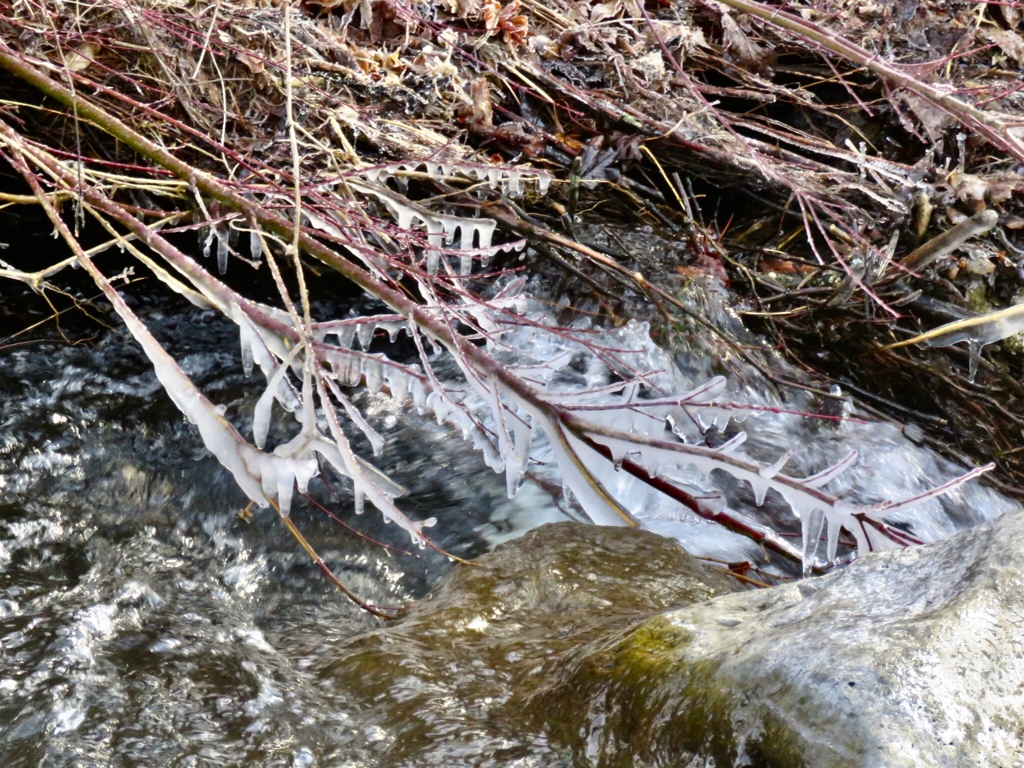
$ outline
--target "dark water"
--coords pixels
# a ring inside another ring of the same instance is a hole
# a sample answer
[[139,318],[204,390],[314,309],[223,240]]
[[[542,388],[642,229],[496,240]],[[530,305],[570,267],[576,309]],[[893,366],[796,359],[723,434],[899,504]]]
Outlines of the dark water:
[[[245,500],[162,392],[134,343],[119,333],[94,330],[92,340],[78,345],[34,343],[0,349],[0,764],[61,766],[154,765],[313,765],[329,743],[349,743],[343,692],[325,690],[307,673],[333,646],[380,623],[345,601],[301,552],[271,511],[259,512],[249,524],[237,517]],[[502,480],[488,472],[470,450],[434,424],[409,417],[385,400],[363,403],[400,448],[383,467],[410,489],[402,505],[413,518],[439,517],[435,543],[463,557],[479,554],[508,531],[530,527],[534,505],[551,511],[551,501],[536,493],[510,504]],[[363,534],[391,546],[391,551],[358,537],[306,502],[295,505],[294,518],[333,570],[362,598],[393,609],[424,593],[450,565],[435,551],[410,549],[405,533],[383,525],[373,511],[354,518],[348,489],[336,482],[311,489],[319,502]],[[253,402],[237,357],[237,331],[209,315],[181,319],[150,310],[147,319],[205,393],[243,424]]]

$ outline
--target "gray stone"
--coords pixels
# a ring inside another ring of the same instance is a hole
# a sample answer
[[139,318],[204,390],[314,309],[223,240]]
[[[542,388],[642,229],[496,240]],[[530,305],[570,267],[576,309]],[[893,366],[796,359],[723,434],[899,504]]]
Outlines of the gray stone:
[[574,766],[700,765],[833,766],[1024,766],[1024,515],[1011,513],[936,544],[864,557],[838,573],[767,590],[726,595],[647,620],[613,646],[580,659],[562,674],[545,706],[586,714],[582,721],[548,721],[548,738],[569,748]]

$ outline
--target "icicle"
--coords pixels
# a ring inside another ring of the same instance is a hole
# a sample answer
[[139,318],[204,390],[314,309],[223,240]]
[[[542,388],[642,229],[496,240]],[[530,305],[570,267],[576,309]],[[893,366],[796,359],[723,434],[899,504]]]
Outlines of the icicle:
[[344,324],[331,329],[330,333],[336,336],[336,345],[347,349],[351,349],[357,326],[353,324]]
[[261,261],[263,253],[263,248],[261,238],[257,232],[250,232],[250,254],[253,262],[257,262]]
[[386,331],[389,337],[390,343],[395,343],[400,332],[407,327],[407,322],[403,319],[394,321],[382,322],[377,322],[377,328]]
[[443,223],[438,219],[432,216],[421,217],[427,232],[427,241],[429,246],[436,249],[444,248],[445,243],[446,229]]
[[771,483],[758,477],[752,476],[747,479],[752,488],[757,506],[762,506],[766,496],[767,490],[771,487]]
[[387,379],[392,398],[398,402],[403,402],[407,397],[409,385],[409,377],[403,372],[395,367],[389,367],[386,377]]
[[807,514],[803,515],[801,520],[803,541],[802,554],[802,569],[804,578],[810,576],[813,568],[821,534],[825,519],[825,514],[820,508],[814,508]]
[[828,519],[827,561],[830,565],[835,562],[838,544],[838,540],[841,529],[840,523],[836,520],[832,519]]
[[513,414],[512,421],[512,425],[514,436],[514,444],[515,450],[520,459],[520,471],[524,472],[529,462],[529,457],[533,436],[533,429],[531,424],[522,417]]
[[253,369],[254,362],[252,346],[253,340],[253,332],[247,324],[243,324],[239,326],[241,357],[244,374],[247,378],[251,376]]
[[[458,234],[463,222],[462,218],[443,215],[441,215],[436,218],[443,230],[444,234],[444,244],[451,246],[455,241],[455,236]],[[460,237],[458,248],[467,247],[463,245],[463,238]]]
[[294,485],[294,478],[291,473],[285,472],[277,473],[277,482],[276,493],[279,507],[282,515],[287,516],[290,514],[290,508]]
[[758,471],[759,475],[766,479],[770,479],[774,478],[793,455],[796,449],[789,449],[775,462],[771,465],[761,467]]
[[433,412],[438,425],[443,425],[450,412],[450,408],[444,397],[436,392],[431,392],[426,399],[426,407]]
[[485,249],[490,248],[496,227],[496,221],[489,219],[479,219],[474,221],[478,249]]
[[365,376],[367,389],[370,394],[374,394],[378,393],[383,385],[384,379],[382,368],[382,364],[379,358],[375,356],[367,356],[363,359],[362,366],[362,372]]
[[984,344],[980,341],[976,339],[971,339],[968,341],[969,361],[969,366],[968,381],[972,383],[975,381],[976,374],[979,366],[981,353]]
[[552,179],[551,175],[545,172],[538,172],[537,181],[537,193],[541,196],[546,196],[549,190]]
[[349,354],[338,357],[331,358],[332,369],[336,375],[339,383],[344,386],[358,386],[362,378],[362,368],[360,359],[356,355]]
[[373,323],[367,322],[361,322],[356,327],[356,335],[361,348],[365,352],[370,348],[375,327]]
[[326,233],[332,236],[339,238],[343,237],[341,230],[335,225],[312,210],[307,208],[303,214],[309,219],[309,224],[312,228]]
[[522,196],[524,190],[522,174],[517,170],[509,169],[503,188],[505,193],[512,198],[518,198]]
[[348,417],[370,442],[371,448],[375,456],[380,456],[386,441],[365,419],[363,415],[337,387],[333,382],[328,379],[327,384],[333,395],[342,405]]
[[398,228],[402,230],[411,230],[414,219],[419,218],[418,214],[411,208],[397,201],[387,198],[385,202],[395,217]]
[[423,383],[418,379],[410,379],[410,386],[409,388],[413,403],[419,415],[424,414],[428,397],[426,389]]
[[469,276],[472,272],[473,260],[472,254],[464,253],[460,255],[459,268],[459,275],[463,277]]
[[217,259],[219,274],[225,275],[228,267],[229,245],[228,237],[221,227],[215,225],[214,230],[216,234],[217,242]]
[[[359,480],[354,480],[353,497],[354,495],[354,511],[356,515],[362,515],[365,510],[365,492],[362,484]],[[390,522],[385,515],[384,521],[386,524]]]
[[303,346],[298,344],[277,369],[270,379],[266,388],[258,400],[253,413],[253,431],[255,444],[260,450],[264,447],[269,429],[272,405],[277,396],[282,380],[292,361]]

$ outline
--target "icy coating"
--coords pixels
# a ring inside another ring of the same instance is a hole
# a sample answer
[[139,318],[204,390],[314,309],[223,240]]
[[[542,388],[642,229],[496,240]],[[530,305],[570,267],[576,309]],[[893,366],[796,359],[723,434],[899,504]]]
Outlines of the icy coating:
[[[731,560],[739,555],[756,560],[755,547],[702,521],[689,510],[655,492],[620,468],[624,459],[632,460],[649,472],[703,493],[704,503],[715,512],[727,508],[756,525],[779,525],[776,509],[781,501],[796,516],[804,541],[805,570],[822,554],[829,560],[834,558],[841,527],[854,536],[861,551],[892,548],[895,542],[853,519],[855,513],[890,522],[922,541],[932,541],[1016,506],[971,479],[979,470],[965,473],[904,437],[896,425],[859,420],[850,405],[839,420],[813,418],[818,405],[803,393],[788,393],[785,402],[767,388],[749,386],[751,372],[739,365],[724,376],[708,376],[705,362],[689,371],[651,341],[648,325],[632,321],[620,329],[586,336],[591,345],[614,351],[602,363],[565,338],[523,323],[502,336],[502,341],[520,351],[515,362],[543,383],[544,397],[564,404],[591,425],[591,439],[611,450],[610,464],[536,412],[525,409],[547,438],[533,456],[540,472],[558,465],[567,498],[575,498],[599,523],[622,524],[619,510],[576,473],[568,471],[563,436],[623,508],[644,527],[679,540],[691,553]],[[519,304],[525,315],[539,325],[552,322],[541,305],[524,300]],[[643,380],[643,397],[637,384],[617,384],[609,365]],[[731,437],[715,447],[705,443],[703,431],[711,426]],[[815,545],[826,522],[829,531],[823,554]],[[727,473],[750,490],[724,480]],[[945,487],[944,496],[931,492]]]

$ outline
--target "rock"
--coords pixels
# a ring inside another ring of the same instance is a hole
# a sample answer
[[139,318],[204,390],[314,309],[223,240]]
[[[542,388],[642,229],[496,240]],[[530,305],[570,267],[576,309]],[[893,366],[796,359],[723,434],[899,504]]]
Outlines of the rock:
[[568,663],[621,638],[622,633],[654,614],[737,590],[736,582],[699,564],[675,543],[655,534],[633,529],[562,523],[541,526],[448,575],[429,598],[416,606],[396,625],[372,632],[325,651],[326,661],[317,671],[321,687],[344,692],[350,704],[345,723],[353,738],[344,763],[385,766],[540,766],[561,765],[560,750],[551,748],[544,733],[549,715],[577,725],[586,712],[559,710],[553,713],[533,706]]
[[399,624],[344,642],[317,671],[320,683],[350,701],[345,723],[353,736],[345,758],[379,766],[638,768],[652,766],[886,766],[1024,766],[1024,516],[1012,513],[933,545],[868,556],[833,574],[768,590],[740,592],[720,574],[706,571],[666,539],[634,530],[562,524],[544,526],[455,571]]
[[560,715],[548,719],[546,731],[551,742],[568,746],[574,766],[1024,766],[1024,515],[1011,513],[937,544],[864,557],[840,572],[769,590],[729,595],[652,618],[612,646],[592,653],[563,671],[534,706]]

